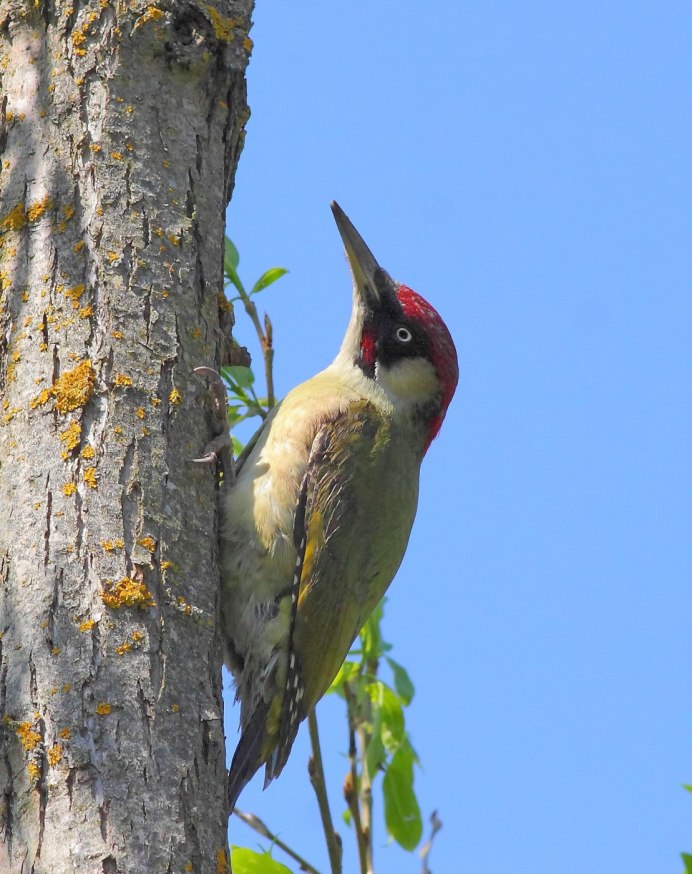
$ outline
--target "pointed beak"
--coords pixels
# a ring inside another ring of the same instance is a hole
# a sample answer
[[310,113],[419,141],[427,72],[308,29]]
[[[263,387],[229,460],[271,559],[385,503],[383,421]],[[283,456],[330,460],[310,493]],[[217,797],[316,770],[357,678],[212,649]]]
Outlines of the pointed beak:
[[390,276],[381,268],[367,245],[346,214],[334,200],[331,207],[337,227],[343,242],[359,297],[367,309],[374,311],[398,307],[395,285]]

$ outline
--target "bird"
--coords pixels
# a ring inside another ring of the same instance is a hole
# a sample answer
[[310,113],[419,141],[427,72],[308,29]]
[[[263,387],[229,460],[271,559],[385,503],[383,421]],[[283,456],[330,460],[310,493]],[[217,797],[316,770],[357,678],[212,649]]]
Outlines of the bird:
[[417,509],[420,464],[441,426],[459,379],[458,355],[450,333],[438,312],[418,293],[389,277],[343,210],[333,201],[331,207],[353,277],[352,310],[339,352],[328,367],[292,390],[275,406],[237,460],[234,481],[223,494],[221,534],[221,620],[225,663],[233,674],[240,711],[240,737],[228,775],[228,810],[232,813],[240,793],[263,764],[266,787],[284,768],[300,725],[331,684],[363,624],[385,594],[404,556]]

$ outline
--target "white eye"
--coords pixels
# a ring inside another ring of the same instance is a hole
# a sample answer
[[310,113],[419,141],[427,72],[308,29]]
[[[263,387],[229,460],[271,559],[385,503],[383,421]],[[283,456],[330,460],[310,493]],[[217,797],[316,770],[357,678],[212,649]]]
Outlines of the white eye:
[[403,326],[397,328],[395,333],[398,340],[403,343],[409,343],[412,339],[412,334],[410,330]]

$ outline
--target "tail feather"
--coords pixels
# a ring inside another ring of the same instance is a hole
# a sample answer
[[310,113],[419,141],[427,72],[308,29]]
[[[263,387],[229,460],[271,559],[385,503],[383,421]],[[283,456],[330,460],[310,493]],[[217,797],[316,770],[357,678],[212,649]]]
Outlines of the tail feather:
[[250,720],[242,732],[240,740],[234,754],[228,776],[228,807],[229,815],[232,813],[238,798],[245,787],[263,763],[262,752],[268,709],[267,705],[262,703],[255,709]]

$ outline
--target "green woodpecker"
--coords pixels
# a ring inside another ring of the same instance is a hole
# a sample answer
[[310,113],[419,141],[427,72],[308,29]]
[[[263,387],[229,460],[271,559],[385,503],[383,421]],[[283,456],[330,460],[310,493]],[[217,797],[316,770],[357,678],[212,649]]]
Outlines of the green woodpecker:
[[224,496],[223,561],[221,602],[226,663],[234,675],[241,712],[241,735],[229,773],[229,810],[260,765],[266,764],[265,786],[283,770],[301,722],[329,687],[365,620],[384,595],[403,558],[416,512],[420,462],[439,430],[458,381],[458,359],[450,333],[437,312],[415,292],[389,278],[343,211],[333,202],[332,208],[354,278],[352,314],[340,351],[330,366],[293,390],[273,410],[238,461],[236,481]]

